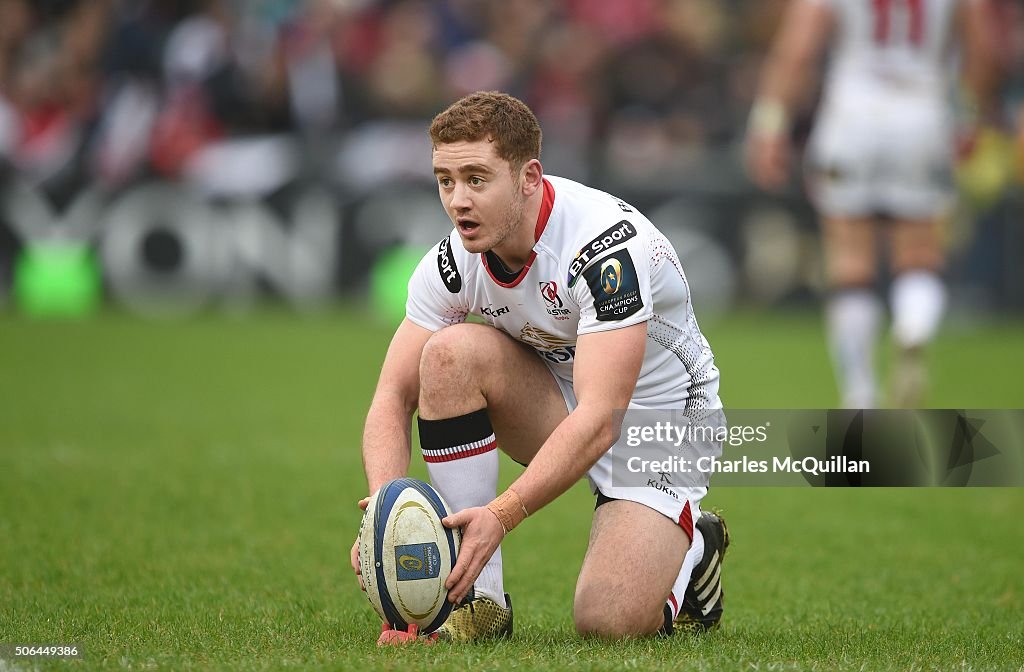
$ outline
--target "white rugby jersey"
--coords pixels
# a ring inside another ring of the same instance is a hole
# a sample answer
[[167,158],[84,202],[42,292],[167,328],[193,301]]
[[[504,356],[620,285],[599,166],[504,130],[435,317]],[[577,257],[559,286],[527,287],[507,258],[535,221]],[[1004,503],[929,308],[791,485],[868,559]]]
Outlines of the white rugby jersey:
[[959,0],[805,0],[824,4],[831,8],[834,18],[834,46],[826,84],[834,96],[843,88],[851,95],[871,95],[880,87],[892,92],[938,96],[947,96],[952,71],[953,33]]
[[577,336],[647,322],[646,354],[631,404],[647,408],[722,408],[718,395],[719,375],[709,344],[699,329],[691,305],[689,288],[676,252],[650,221],[630,205],[606,193],[563,178],[545,176],[543,203],[536,227],[536,242],[527,265],[509,282],[501,282],[488,266],[486,254],[467,253],[456,230],[426,253],[410,280],[406,314],[409,321],[433,331],[464,321],[470,312],[531,347],[545,360],[553,374],[571,383]]

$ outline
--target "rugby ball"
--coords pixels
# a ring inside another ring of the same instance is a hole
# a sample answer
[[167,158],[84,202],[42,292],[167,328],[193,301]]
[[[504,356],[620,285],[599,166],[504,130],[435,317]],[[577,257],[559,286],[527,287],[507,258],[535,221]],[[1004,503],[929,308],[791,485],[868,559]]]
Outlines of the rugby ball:
[[425,482],[410,478],[401,478],[390,481],[381,487],[370,500],[362,520],[359,535],[359,562],[367,597],[378,615],[395,629],[406,630],[410,624],[416,624],[422,633],[427,634],[439,628],[447,618],[453,605],[447,600],[447,590],[444,585],[456,561],[461,540],[459,531],[445,528],[441,521],[451,510],[437,492]]

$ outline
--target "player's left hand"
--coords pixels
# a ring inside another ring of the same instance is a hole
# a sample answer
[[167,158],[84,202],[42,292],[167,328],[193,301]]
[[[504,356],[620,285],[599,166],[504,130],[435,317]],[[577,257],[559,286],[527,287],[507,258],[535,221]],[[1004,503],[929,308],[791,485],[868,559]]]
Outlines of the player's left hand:
[[482,570],[500,544],[505,534],[502,525],[494,513],[485,507],[472,507],[446,517],[441,522],[448,528],[462,528],[462,541],[457,561],[448,578],[445,585],[448,590],[448,600],[457,605],[468,593]]

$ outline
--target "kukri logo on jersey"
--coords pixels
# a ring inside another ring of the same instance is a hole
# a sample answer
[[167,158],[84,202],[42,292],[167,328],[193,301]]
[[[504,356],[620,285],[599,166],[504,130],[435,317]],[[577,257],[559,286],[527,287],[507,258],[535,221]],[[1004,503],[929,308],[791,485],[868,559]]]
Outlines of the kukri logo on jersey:
[[572,288],[583,271],[596,256],[636,236],[636,228],[627,220],[623,220],[604,231],[584,246],[570,264],[567,279],[567,285]]
[[493,319],[510,313],[510,309],[509,306],[496,307],[492,306],[486,306],[481,309],[480,313]]
[[454,294],[458,293],[462,287],[462,280],[457,268],[453,252],[450,247],[450,236],[443,239],[440,243],[438,249],[437,263],[440,276],[448,290]]

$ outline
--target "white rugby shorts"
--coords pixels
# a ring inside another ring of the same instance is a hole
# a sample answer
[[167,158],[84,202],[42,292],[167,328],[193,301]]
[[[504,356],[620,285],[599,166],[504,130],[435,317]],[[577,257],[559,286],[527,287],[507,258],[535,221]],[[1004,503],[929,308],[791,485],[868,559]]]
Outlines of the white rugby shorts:
[[[588,471],[588,479],[591,490],[595,495],[599,493],[612,500],[625,500],[640,503],[664,515],[680,526],[692,542],[694,525],[700,514],[700,504],[707,491],[706,487],[673,486],[657,473],[651,474],[646,485],[639,487],[613,485],[611,450],[602,456]],[[577,405],[572,383],[552,373],[553,377],[559,387],[568,412],[572,412]],[[670,447],[666,447],[666,452],[673,452]]]
[[945,105],[930,96],[900,95],[867,95],[852,89],[829,97],[822,106],[809,145],[805,165],[809,195],[820,213],[833,217],[872,217],[880,214],[899,219],[931,219],[942,215],[951,207],[955,191],[953,178],[954,146],[951,116]]

